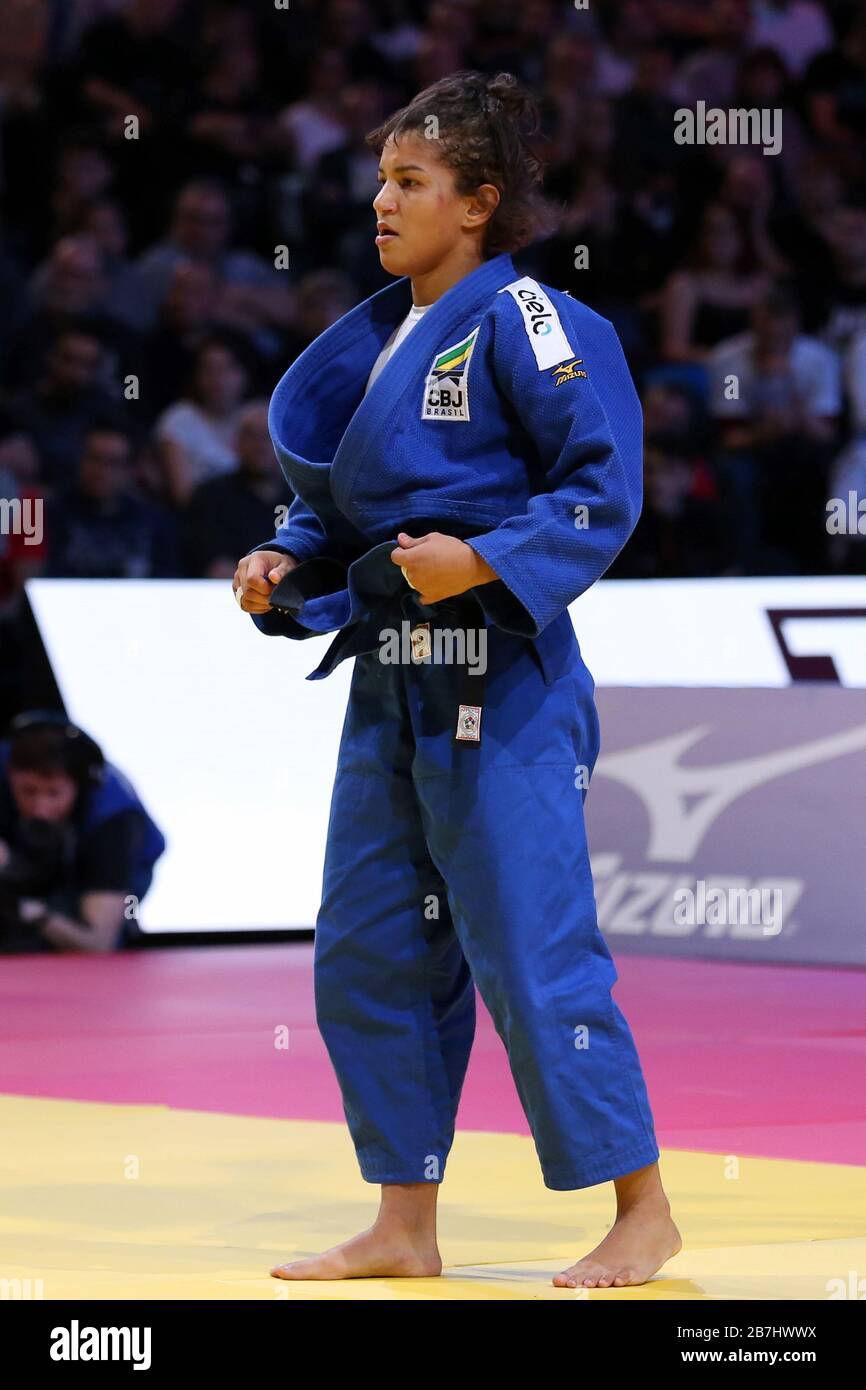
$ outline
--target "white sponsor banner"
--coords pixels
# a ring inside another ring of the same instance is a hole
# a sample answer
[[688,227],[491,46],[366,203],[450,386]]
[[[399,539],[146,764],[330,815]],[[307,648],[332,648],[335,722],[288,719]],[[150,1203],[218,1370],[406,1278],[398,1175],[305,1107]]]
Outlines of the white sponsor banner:
[[[306,681],[332,639],[331,635],[299,642],[261,635],[233,602],[229,581],[98,581],[34,580],[26,588],[68,713],[101,743],[108,758],[129,776],[169,843],[142,909],[143,930],[310,927],[318,907],[330,794],[352,663],[344,662],[325,680]],[[784,687],[792,684],[791,661],[831,660],[841,686],[866,686],[866,579],[806,578],[704,581],[602,581],[572,605],[571,612],[585,661],[599,686]],[[783,648],[767,614],[804,610],[819,614],[778,619]]]
[[233,602],[230,581],[40,581],[28,584],[28,593],[69,716],[97,739],[108,758],[128,776],[169,843],[142,905],[140,924],[144,931],[311,927],[318,908],[331,785],[352,663],[346,661],[326,681],[304,681],[332,639],[326,637],[297,642],[262,635]]
[[[571,606],[571,614],[584,659],[599,686],[684,686],[783,687],[793,683],[783,643],[794,657],[828,656],[834,661],[840,685],[866,687],[866,577],[743,578],[695,580],[641,580],[601,581]],[[810,610],[801,616],[780,617],[781,642],[776,636],[770,614]]]

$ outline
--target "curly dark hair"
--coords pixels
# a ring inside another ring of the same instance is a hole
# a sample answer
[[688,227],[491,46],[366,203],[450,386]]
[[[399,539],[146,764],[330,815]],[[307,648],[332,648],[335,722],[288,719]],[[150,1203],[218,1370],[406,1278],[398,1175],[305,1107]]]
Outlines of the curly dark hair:
[[540,192],[545,167],[527,138],[539,130],[539,111],[534,99],[512,74],[504,71],[492,78],[475,70],[461,70],[430,85],[366,136],[366,144],[380,154],[387,139],[411,131],[430,137],[431,120],[435,121],[437,148],[443,163],[453,171],[457,195],[466,196],[486,182],[500,190],[500,203],[485,226],[482,250],[486,259],[522,248],[555,230],[561,210]]

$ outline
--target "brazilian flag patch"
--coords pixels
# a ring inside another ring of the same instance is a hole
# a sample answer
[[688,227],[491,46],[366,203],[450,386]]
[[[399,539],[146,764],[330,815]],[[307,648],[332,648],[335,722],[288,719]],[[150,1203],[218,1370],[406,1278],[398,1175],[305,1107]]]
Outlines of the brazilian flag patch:
[[421,418],[425,420],[469,420],[468,369],[480,326],[479,324],[469,335],[436,355],[426,377]]

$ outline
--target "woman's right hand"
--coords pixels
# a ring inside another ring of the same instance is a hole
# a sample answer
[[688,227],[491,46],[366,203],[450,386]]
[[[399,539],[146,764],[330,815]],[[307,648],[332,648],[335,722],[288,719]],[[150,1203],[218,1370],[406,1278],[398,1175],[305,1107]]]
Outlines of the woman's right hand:
[[[238,564],[232,582],[236,599],[244,612],[256,614],[267,612],[270,608],[269,596],[276,584],[299,563],[294,556],[275,551],[261,550],[244,557]],[[239,589],[241,593],[240,599],[236,596]]]

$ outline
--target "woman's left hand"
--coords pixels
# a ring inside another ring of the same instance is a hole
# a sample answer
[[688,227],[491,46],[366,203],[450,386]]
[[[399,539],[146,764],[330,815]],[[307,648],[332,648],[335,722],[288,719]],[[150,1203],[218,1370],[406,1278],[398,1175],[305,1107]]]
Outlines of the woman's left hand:
[[392,562],[402,567],[411,586],[419,592],[418,602],[426,606],[464,592],[477,585],[490,582],[498,577],[492,569],[469,545],[455,537],[434,532],[415,539],[404,532],[398,532],[399,547],[390,554]]

